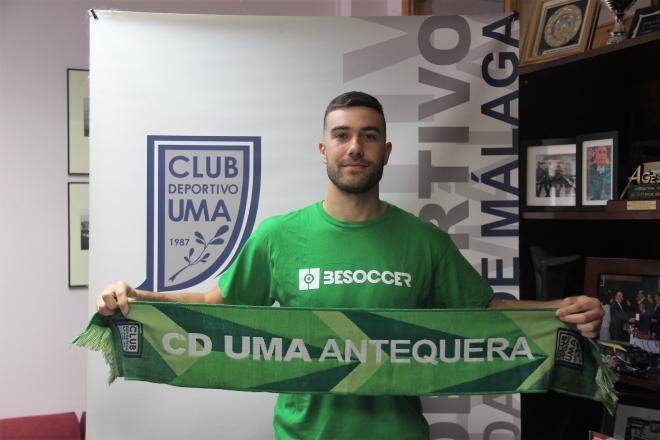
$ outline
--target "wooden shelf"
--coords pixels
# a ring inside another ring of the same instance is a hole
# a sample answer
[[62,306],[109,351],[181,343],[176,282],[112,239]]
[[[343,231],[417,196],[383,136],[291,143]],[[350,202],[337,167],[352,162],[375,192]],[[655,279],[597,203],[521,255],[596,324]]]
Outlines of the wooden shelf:
[[656,31],[645,35],[624,41],[620,43],[605,46],[595,49],[576,54],[537,63],[523,65],[519,67],[519,74],[522,75],[568,64],[578,61],[601,56],[637,46],[640,46],[660,39],[660,31]]
[[625,220],[660,220],[660,214],[656,211],[635,211],[617,212],[595,211],[521,211],[523,219],[532,220],[596,220],[600,221]]

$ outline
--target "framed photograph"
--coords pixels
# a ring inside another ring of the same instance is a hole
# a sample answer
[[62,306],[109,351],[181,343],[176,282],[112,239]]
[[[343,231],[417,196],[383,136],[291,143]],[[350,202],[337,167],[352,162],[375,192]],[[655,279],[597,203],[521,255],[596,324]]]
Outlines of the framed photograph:
[[613,416],[604,412],[602,423],[603,431],[612,433],[612,438],[622,440],[651,439],[660,437],[660,400],[657,399],[657,391],[645,387],[631,388],[629,387],[619,394],[619,400],[616,412]]
[[617,166],[618,136],[617,132],[605,132],[578,136],[577,140],[579,152],[581,175],[581,188],[580,205],[585,206],[605,206],[608,200],[616,198],[617,182]]
[[585,264],[584,291],[586,295],[598,297],[606,310],[610,322],[601,328],[600,340],[631,342],[630,340],[649,341],[649,343],[638,343],[639,346],[648,346],[652,342],[657,347],[650,351],[660,350],[659,342],[654,338],[657,328],[653,326],[652,317],[658,300],[656,296],[660,285],[660,260],[587,257]]
[[521,64],[525,64],[548,60],[583,52],[589,48],[594,34],[600,8],[600,0],[551,0],[534,2],[529,23],[521,52]]
[[649,33],[660,30],[660,6],[657,5],[637,9],[630,27],[628,35],[628,38],[634,38]]
[[68,98],[67,103],[68,127],[68,174],[73,175],[89,175],[89,135],[90,131],[89,118],[90,113],[89,102],[89,70],[67,69],[67,94]]
[[577,180],[577,149],[575,141],[571,139],[556,139],[529,143],[524,147],[525,165],[525,207],[576,207]]
[[639,406],[625,405],[622,404],[617,407],[615,423],[613,436],[618,439],[626,440],[647,439],[654,439],[660,438],[660,411],[657,407],[653,408]]
[[68,277],[69,283],[69,287],[88,287],[88,281],[89,228],[89,184],[80,182],[68,182],[68,218],[69,256],[68,261],[69,273]]

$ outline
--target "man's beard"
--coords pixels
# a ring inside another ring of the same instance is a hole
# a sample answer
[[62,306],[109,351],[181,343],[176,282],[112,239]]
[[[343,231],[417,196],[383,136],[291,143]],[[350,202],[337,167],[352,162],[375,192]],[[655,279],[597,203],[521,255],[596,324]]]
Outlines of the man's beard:
[[[327,173],[328,177],[338,189],[346,193],[355,194],[359,194],[366,193],[379,183],[382,177],[384,164],[382,160],[375,165],[374,169],[369,173],[358,178],[354,177],[342,177],[340,173],[345,163],[338,164],[333,166],[328,163],[327,166]],[[354,161],[347,161],[347,163],[357,162],[372,165],[366,162],[352,160]]]

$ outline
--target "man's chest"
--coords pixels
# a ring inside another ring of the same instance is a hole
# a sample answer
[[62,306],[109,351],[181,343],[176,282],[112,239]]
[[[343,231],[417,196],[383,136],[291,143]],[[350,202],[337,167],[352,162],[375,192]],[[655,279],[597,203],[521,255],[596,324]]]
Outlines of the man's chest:
[[431,284],[432,272],[429,251],[412,243],[392,242],[392,237],[379,240],[367,240],[350,235],[344,239],[300,240],[283,248],[274,250],[273,273],[277,292],[273,292],[282,306],[308,307],[415,308]]

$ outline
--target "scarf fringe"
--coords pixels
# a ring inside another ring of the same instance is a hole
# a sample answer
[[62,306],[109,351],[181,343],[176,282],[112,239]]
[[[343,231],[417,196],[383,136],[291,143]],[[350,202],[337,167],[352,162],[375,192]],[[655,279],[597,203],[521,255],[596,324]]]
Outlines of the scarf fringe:
[[109,368],[108,384],[113,383],[116,378],[119,377],[118,365],[114,353],[114,347],[112,337],[112,332],[110,327],[91,322],[86,329],[77,337],[71,342],[75,345],[93,351],[102,352],[105,362]]
[[610,415],[614,416],[616,410],[618,398],[618,394],[615,388],[615,384],[618,379],[618,375],[610,369],[607,366],[602,360],[602,356],[598,345],[591,339],[591,347],[594,358],[597,359],[598,367],[595,378],[595,382],[597,386],[596,396],[596,400],[600,401],[606,408]]

